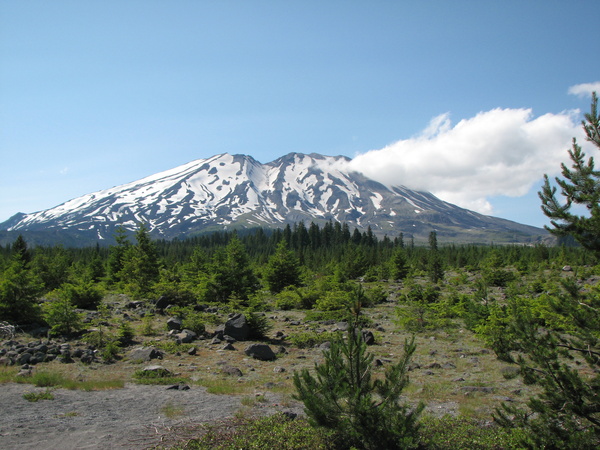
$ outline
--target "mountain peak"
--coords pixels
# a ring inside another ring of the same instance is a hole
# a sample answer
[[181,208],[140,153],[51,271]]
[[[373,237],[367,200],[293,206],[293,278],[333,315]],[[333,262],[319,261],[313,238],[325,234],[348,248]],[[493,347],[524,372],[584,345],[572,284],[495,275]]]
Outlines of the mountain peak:
[[427,240],[429,232],[436,230],[441,241],[451,239],[465,242],[500,241],[529,242],[544,234],[543,230],[478,214],[441,201],[431,194],[413,191],[401,186],[388,187],[349,169],[350,159],[344,156],[326,156],[318,154],[290,153],[264,165],[248,155],[223,153],[204,159],[199,159],[130,183],[78,197],[48,210],[15,216],[0,225],[0,230],[16,233],[29,232],[77,235],[83,241],[112,240],[117,225],[133,231],[141,223],[147,224],[152,234],[164,238],[182,237],[223,228],[279,227],[303,221],[321,224],[330,221],[345,222],[360,229],[370,228],[377,234],[413,236],[417,240]]

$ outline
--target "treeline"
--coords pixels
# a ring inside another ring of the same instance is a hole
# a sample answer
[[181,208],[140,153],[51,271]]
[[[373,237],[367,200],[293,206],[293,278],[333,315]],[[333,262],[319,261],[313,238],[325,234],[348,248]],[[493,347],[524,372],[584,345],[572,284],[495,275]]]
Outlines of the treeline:
[[[258,229],[245,234],[225,231],[183,240],[151,240],[146,226],[141,224],[132,240],[122,228],[116,234],[116,245],[110,247],[66,248],[59,246],[30,248],[21,236],[11,245],[0,247],[0,320],[22,323],[40,320],[39,298],[43,297],[67,299],[75,307],[95,309],[106,292],[121,292],[138,299],[155,299],[161,296],[169,297],[174,303],[189,304],[196,302],[236,302],[247,305],[261,292],[279,294],[287,288],[304,288],[297,302],[304,306],[313,307],[316,301],[344,289],[339,287],[346,281],[359,279],[363,281],[400,280],[409,276],[424,275],[436,284],[450,271],[511,267],[522,273],[552,265],[591,265],[597,262],[593,254],[571,247],[475,245],[438,245],[436,234],[432,232],[428,246],[415,246],[413,242],[405,242],[403,236],[377,238],[370,229],[363,233],[344,224],[330,222],[321,227],[313,223],[308,227],[302,222],[279,230]],[[501,284],[507,272],[498,270],[492,283]]]

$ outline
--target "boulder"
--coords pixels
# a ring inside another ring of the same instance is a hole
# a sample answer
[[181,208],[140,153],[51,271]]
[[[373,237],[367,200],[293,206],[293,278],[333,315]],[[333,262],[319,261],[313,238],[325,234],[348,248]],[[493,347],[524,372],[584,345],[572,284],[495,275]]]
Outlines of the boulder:
[[139,347],[132,350],[129,355],[129,359],[133,361],[141,361],[145,362],[149,361],[153,359],[161,359],[163,355],[161,352],[154,347]]
[[226,366],[221,369],[221,373],[232,376],[240,377],[244,375],[243,374],[242,371],[238,368],[236,367]]
[[373,333],[371,331],[367,330],[363,330],[362,332],[362,336],[363,340],[366,344],[370,346],[375,344],[375,337]]
[[151,373],[156,374],[153,376],[162,377],[172,376],[172,372],[162,366],[158,365],[150,365],[152,366],[147,366],[142,369],[141,368],[142,374],[142,376],[144,376],[143,374],[147,374]]
[[190,330],[185,329],[178,333],[173,335],[177,340],[178,342],[183,343],[190,343],[194,341],[197,337],[196,333]]
[[276,359],[276,355],[270,347],[269,345],[263,344],[252,344],[245,349],[245,354],[256,359],[264,361],[272,361]]
[[170,300],[167,296],[162,296],[158,298],[154,304],[155,309],[164,310],[170,304]]
[[223,335],[229,336],[233,338],[237,341],[242,341],[248,339],[251,330],[244,315],[240,313],[236,313],[224,324]]
[[167,320],[167,326],[168,330],[175,330],[180,331],[183,327],[183,322],[181,318],[177,317],[172,317]]

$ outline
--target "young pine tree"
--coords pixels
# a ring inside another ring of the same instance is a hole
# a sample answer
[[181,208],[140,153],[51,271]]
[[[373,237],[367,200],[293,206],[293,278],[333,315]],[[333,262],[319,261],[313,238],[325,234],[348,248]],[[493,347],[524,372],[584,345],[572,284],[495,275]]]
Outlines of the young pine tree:
[[387,368],[384,379],[372,379],[373,355],[367,352],[367,346],[362,337],[362,333],[358,325],[359,321],[360,303],[358,302],[352,309],[356,319],[349,325],[345,340],[340,338],[331,343],[331,348],[324,353],[325,359],[324,363],[315,365],[314,376],[307,369],[294,373],[294,382],[297,392],[296,398],[303,401],[310,422],[315,426],[320,426],[335,430],[345,446],[369,449],[396,449],[415,448],[418,443],[418,418],[423,408],[423,404],[413,409],[400,402],[400,394],[408,384],[408,365],[415,348],[414,340],[405,342],[404,353],[399,362]]

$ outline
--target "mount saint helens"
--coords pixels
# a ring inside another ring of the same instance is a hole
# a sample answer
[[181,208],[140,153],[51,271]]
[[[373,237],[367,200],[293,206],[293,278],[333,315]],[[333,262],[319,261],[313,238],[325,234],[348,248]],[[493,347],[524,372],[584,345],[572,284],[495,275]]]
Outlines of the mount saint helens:
[[53,208],[29,214],[19,213],[0,225],[0,242],[11,242],[19,233],[34,243],[76,245],[88,245],[100,241],[112,244],[116,227],[120,225],[129,230],[135,230],[140,223],[145,223],[154,238],[185,238],[202,233],[226,229],[279,228],[302,221],[321,225],[329,221],[338,221],[364,231],[370,226],[375,235],[395,237],[401,233],[417,242],[426,242],[430,232],[435,230],[440,241],[482,243],[499,242],[532,243],[548,237],[544,230],[510,221],[479,214],[440,200],[430,193],[411,190],[401,185],[387,186],[347,169],[348,157],[291,153],[267,164],[262,164],[249,156],[224,154],[198,160],[130,183],[78,197]]

